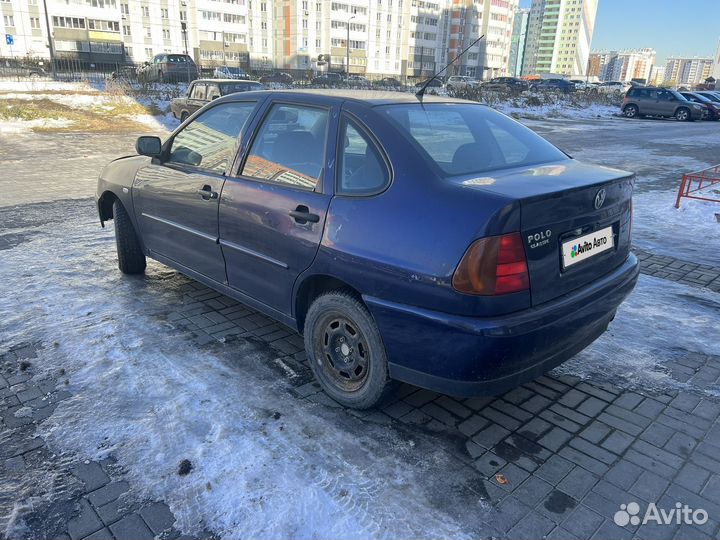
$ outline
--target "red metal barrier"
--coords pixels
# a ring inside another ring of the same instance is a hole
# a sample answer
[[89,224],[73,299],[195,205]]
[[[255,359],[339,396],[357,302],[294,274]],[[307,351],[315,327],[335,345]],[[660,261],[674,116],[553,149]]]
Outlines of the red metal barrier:
[[720,164],[700,171],[684,174],[682,180],[678,193],[675,207],[679,209],[681,200],[683,198],[695,199],[714,202],[720,202],[720,194],[714,198],[707,196],[701,196],[697,193],[715,184],[720,184]]

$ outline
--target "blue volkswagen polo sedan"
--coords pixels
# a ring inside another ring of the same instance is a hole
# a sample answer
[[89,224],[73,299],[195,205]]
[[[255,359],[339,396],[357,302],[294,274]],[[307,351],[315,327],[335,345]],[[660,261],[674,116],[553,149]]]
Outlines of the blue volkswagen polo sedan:
[[456,396],[496,394],[537,377],[587,347],[605,331],[638,278],[638,262],[630,252],[632,173],[578,162],[520,124],[487,106],[456,99],[396,93],[320,91],[247,92],[216,99],[188,119],[163,142],[155,137],[139,137],[136,155],[118,159],[104,168],[98,181],[97,202],[101,222],[114,219],[120,271],[142,274],[149,256],[302,332],[309,362],[319,383],[332,398],[349,407],[373,407],[396,379]]

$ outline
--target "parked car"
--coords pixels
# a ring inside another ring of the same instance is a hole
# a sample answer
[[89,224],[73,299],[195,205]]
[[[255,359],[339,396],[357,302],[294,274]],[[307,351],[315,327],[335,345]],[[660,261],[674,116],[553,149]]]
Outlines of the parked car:
[[209,102],[221,96],[242,92],[264,90],[264,85],[258,82],[250,81],[241,81],[230,79],[198,79],[189,85],[186,96],[173,99],[171,103],[171,111],[174,117],[179,119],[184,122],[187,118]]
[[435,77],[433,78],[420,81],[415,84],[415,88],[420,88],[426,84],[429,80],[428,88],[443,88],[445,83],[439,78]]
[[101,223],[114,218],[119,270],[125,273],[143,273],[149,256],[303,333],[309,365],[325,391],[344,406],[370,408],[384,396],[391,378],[458,396],[500,393],[535,378],[573,356],[603,334],[638,278],[638,261],[630,251],[632,173],[578,162],[527,128],[487,106],[464,100],[426,96],[421,103],[413,93],[377,94],[363,90],[348,94],[324,90],[237,93],[216,99],[162,142],[158,137],[139,137],[136,155],[115,160],[103,169],[98,180],[97,206]]
[[628,90],[621,106],[621,110],[626,117],[631,118],[641,117],[646,115],[662,117],[674,117],[680,121],[690,121],[702,119],[707,110],[703,105],[689,101],[679,93],[673,90],[653,87],[633,87]]
[[398,80],[391,77],[387,77],[373,82],[373,85],[380,87],[391,88],[400,88],[403,84]]
[[590,90],[596,88],[597,84],[585,80],[579,79],[569,79],[575,85],[575,89],[579,91],[580,90],[585,91]]
[[39,66],[26,64],[10,60],[2,60],[0,63],[0,77],[38,78],[43,77],[47,77],[47,74],[43,68]]
[[138,68],[134,65],[125,65],[121,66],[110,74],[110,78],[114,80],[135,81],[138,79]]
[[151,62],[146,62],[138,74],[139,78],[144,82],[189,82],[198,78],[198,69],[192,58],[186,54],[159,54],[154,56]]
[[223,66],[215,68],[213,73],[213,77],[216,78],[229,79],[246,80],[250,78],[246,71],[239,67],[234,67]]
[[720,103],[720,92],[718,91],[698,91],[694,93],[707,98],[713,102],[716,103]]
[[293,77],[289,74],[285,72],[276,72],[271,74],[265,75],[260,78],[259,81],[264,84],[270,83],[288,85],[288,86],[293,84]]
[[606,81],[600,83],[597,87],[597,92],[606,94],[617,93],[625,93],[633,86],[629,83],[618,81]]
[[696,92],[681,92],[679,93],[689,101],[704,105],[707,110],[707,114],[704,119],[713,120],[720,120],[720,97],[716,102],[706,96]]
[[485,82],[480,86],[484,90],[492,91],[515,92],[521,92],[527,90],[529,87],[528,82],[522,79],[514,77],[497,77]]
[[529,82],[529,89],[534,92],[554,92],[569,93],[575,91],[575,84],[566,79],[536,79]]
[[347,80],[348,84],[351,86],[362,87],[366,87],[370,86],[370,81],[366,77],[359,75],[350,75]]
[[328,72],[313,78],[311,82],[316,85],[331,86],[338,86],[344,84],[345,80],[342,74],[332,72]]
[[471,88],[477,88],[480,84],[478,80],[473,77],[467,76],[450,76],[446,82],[446,88],[449,90],[461,90]]

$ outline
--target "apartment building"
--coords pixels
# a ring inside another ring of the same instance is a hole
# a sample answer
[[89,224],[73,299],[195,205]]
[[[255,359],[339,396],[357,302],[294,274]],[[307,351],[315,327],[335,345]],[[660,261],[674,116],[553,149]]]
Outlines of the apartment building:
[[525,55],[522,72],[525,76],[546,73],[554,73],[572,76],[586,76],[591,43],[597,10],[597,0],[533,0],[530,10]]
[[[451,73],[473,75],[486,78],[506,73],[511,49],[513,21],[519,0],[46,0],[54,49],[58,58],[70,58],[93,64],[114,64],[130,61],[143,62],[163,52],[187,52],[203,65],[241,66],[252,69],[287,69],[320,72],[329,70],[380,76],[427,77],[456,56],[482,34],[487,37],[453,65]],[[3,26],[0,31],[14,36],[14,46],[0,44],[0,56],[49,56],[49,52],[43,0],[0,0]],[[331,60],[317,62],[320,55]]]
[[701,58],[695,57],[691,58],[681,57],[671,57],[667,59],[665,67],[664,84],[681,85],[692,85],[702,83],[711,75],[713,66],[713,58]]
[[530,11],[529,7],[516,10],[514,18],[511,40],[511,44],[508,69],[510,75],[519,77],[522,73],[522,69],[524,58],[529,18]]
[[656,62],[656,50],[649,48],[622,51],[598,52],[591,52],[588,63],[588,76],[596,76],[601,81],[619,81],[628,82],[634,80],[641,82],[650,80],[652,69]]

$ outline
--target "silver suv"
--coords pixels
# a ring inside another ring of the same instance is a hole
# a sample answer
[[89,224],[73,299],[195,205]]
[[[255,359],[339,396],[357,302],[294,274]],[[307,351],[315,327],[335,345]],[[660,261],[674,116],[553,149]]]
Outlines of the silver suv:
[[707,113],[707,109],[703,105],[689,101],[679,93],[673,90],[651,87],[634,87],[627,90],[621,109],[624,115],[629,118],[642,117],[646,115],[668,117],[674,117],[680,121],[691,121],[702,118]]

